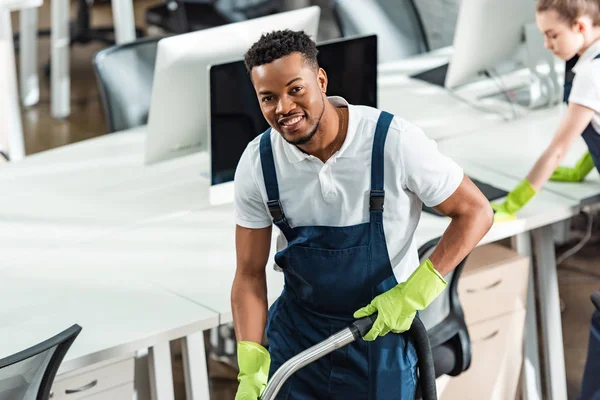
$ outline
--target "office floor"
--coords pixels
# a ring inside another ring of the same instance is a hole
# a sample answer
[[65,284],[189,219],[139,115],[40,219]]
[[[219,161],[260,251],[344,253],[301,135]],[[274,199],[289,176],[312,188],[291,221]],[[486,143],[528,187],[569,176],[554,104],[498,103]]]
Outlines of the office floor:
[[[41,77],[41,100],[39,104],[22,112],[26,151],[30,154],[105,134],[105,124],[98,97],[95,78],[91,66],[92,55],[104,46],[98,43],[74,46],[71,51],[71,116],[64,120],[53,120],[49,114],[49,80],[43,73],[43,66],[49,59],[49,39],[41,38],[39,44],[39,61]],[[559,268],[560,294],[564,302],[563,329],[569,398],[574,400],[578,392],[585,360],[588,340],[589,322],[593,307],[589,300],[590,293],[600,288],[600,238],[596,237],[575,256],[564,262],[578,270]],[[217,400],[233,399],[236,387],[235,372],[229,367],[210,360],[209,371],[212,377],[212,399]],[[93,8],[92,25],[110,25],[112,22],[110,6],[105,4],[98,4]],[[329,10],[324,6],[322,26],[319,39],[333,38],[338,34]],[[176,357],[174,366],[175,374],[176,395],[178,400],[185,398],[182,376],[182,366],[180,358]],[[134,0],[136,25],[144,28],[144,11],[147,6],[158,1]],[[39,21],[40,27],[50,27],[50,4],[47,0],[40,10]],[[13,28],[18,31],[18,15],[13,13]],[[328,4],[328,0],[319,0],[312,3],[322,5]],[[582,223],[576,219],[574,226],[582,229]],[[600,225],[596,225],[595,232],[600,232]],[[592,276],[581,273],[586,271],[597,276]],[[75,5],[72,4],[72,16],[75,12]]]

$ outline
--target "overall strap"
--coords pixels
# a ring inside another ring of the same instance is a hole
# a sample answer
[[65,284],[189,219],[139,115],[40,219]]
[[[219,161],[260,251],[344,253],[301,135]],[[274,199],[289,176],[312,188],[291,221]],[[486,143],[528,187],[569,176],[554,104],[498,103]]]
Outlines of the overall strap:
[[385,195],[384,186],[384,148],[388,130],[393,118],[392,114],[382,111],[379,117],[376,127],[373,144],[371,166],[371,186],[369,206],[370,212],[370,220],[373,222],[382,222],[382,215],[384,207],[384,199]]
[[278,184],[272,149],[271,140],[271,127],[261,135],[259,150],[264,182],[268,198],[267,205],[274,223],[284,234],[288,240],[292,237],[287,235],[293,235],[293,231],[286,218],[280,201]]

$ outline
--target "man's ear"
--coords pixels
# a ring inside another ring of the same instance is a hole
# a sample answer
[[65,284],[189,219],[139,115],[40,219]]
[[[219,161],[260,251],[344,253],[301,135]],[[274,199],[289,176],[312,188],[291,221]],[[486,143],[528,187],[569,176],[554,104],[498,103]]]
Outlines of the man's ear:
[[320,89],[325,95],[327,88],[328,80],[326,72],[321,68],[320,67],[317,73],[317,77]]

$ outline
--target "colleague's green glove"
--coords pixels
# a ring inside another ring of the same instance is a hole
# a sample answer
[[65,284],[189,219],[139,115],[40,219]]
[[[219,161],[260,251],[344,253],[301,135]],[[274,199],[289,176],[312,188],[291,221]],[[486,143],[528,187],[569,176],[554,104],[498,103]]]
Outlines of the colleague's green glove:
[[239,384],[235,400],[257,400],[267,386],[270,363],[270,355],[264,347],[256,343],[248,341],[241,341],[237,343],[237,352],[239,371],[238,378]]
[[595,166],[594,162],[590,153],[586,152],[576,163],[575,167],[564,167],[560,166],[555,170],[550,178],[551,181],[570,182],[582,182],[585,178]]
[[536,191],[528,180],[525,179],[519,183],[516,188],[509,192],[504,202],[500,204],[494,203],[490,203],[495,212],[494,219],[495,222],[507,220],[516,218],[515,214],[522,208],[536,195]]
[[362,338],[366,341],[371,341],[390,332],[401,333],[409,329],[417,311],[425,308],[443,291],[447,284],[443,277],[435,270],[431,262],[428,258],[414,271],[407,281],[401,283],[389,290],[375,297],[370,304],[354,312],[354,318],[362,318],[377,312],[377,318],[370,331]]

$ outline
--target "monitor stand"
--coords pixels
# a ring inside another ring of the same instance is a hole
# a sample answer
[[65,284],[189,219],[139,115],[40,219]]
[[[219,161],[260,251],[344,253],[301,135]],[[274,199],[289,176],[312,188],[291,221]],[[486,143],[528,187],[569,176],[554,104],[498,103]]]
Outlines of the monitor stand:
[[556,72],[554,55],[544,47],[544,39],[542,35],[535,24],[528,24],[524,26],[524,37],[526,54],[525,61],[530,73],[530,83],[516,88],[508,88],[507,90],[481,97],[480,99],[491,99],[504,101],[508,101],[529,109],[537,109],[541,108],[552,107],[561,103],[562,88],[558,80],[558,76]]
[[[529,84],[515,87],[510,87],[505,91],[500,91],[480,97],[479,99],[491,99],[514,103],[529,109],[535,109],[554,106],[561,103],[562,88],[558,81],[554,57],[551,52],[544,48],[544,37],[533,22],[524,26],[524,38],[526,54],[526,65],[530,72],[531,79]],[[440,87],[444,87],[449,63],[411,76],[411,78],[418,79]]]

